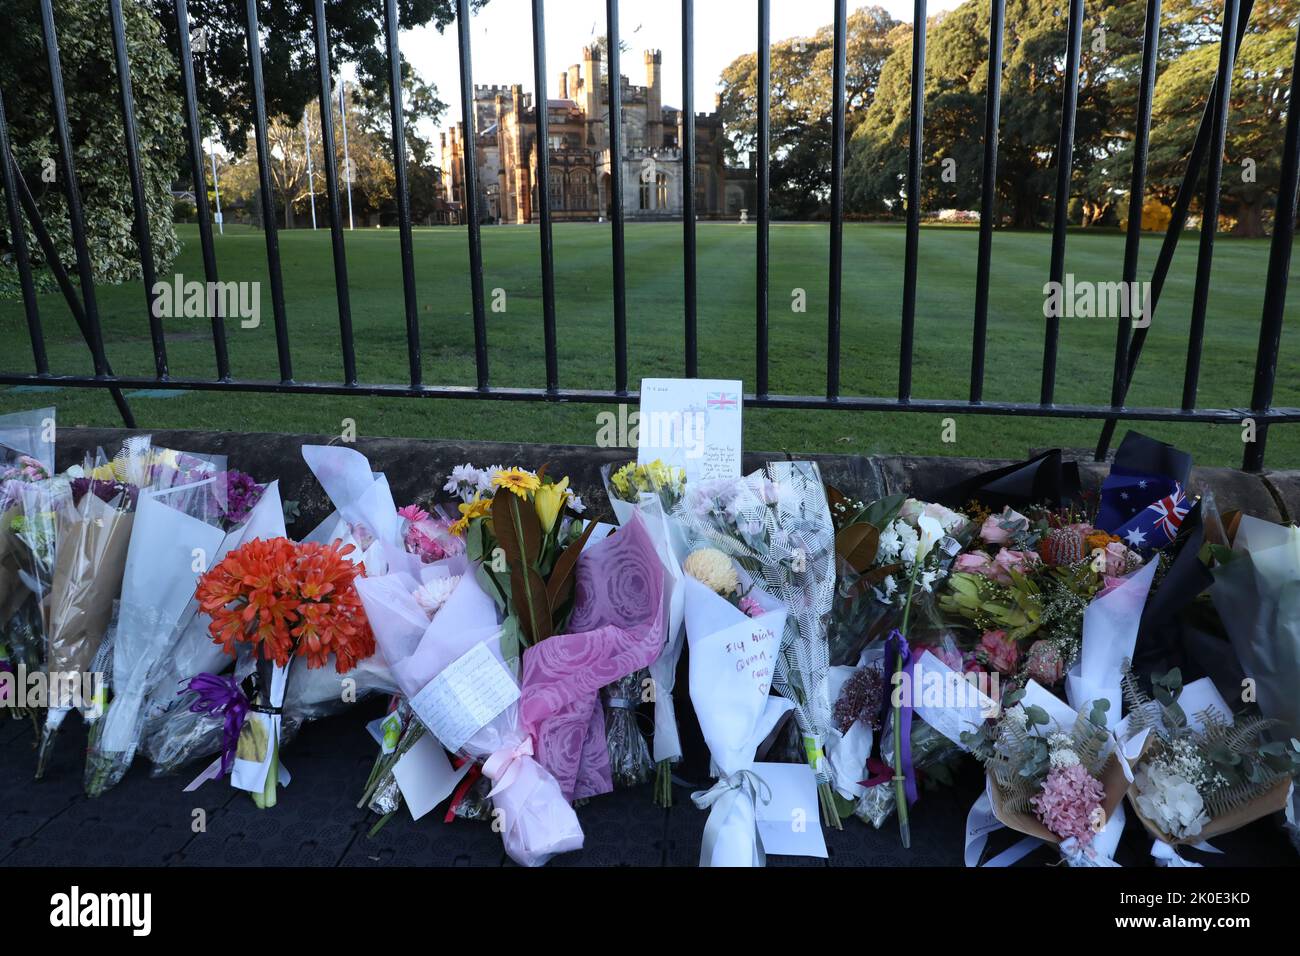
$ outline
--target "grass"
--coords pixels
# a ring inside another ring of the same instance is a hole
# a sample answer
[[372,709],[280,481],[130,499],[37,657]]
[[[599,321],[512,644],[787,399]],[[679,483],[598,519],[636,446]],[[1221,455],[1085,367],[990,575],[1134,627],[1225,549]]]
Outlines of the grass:
[[[349,417],[360,435],[595,443],[599,405],[186,392],[176,397],[137,396],[131,399],[140,427],[338,433]],[[1092,447],[1099,422],[958,415],[955,442],[944,444],[939,414],[747,410],[745,447],[772,450],[1018,457],[1041,446]],[[845,227],[842,338],[842,394],[892,395],[897,388],[904,232],[900,226],[851,223]],[[817,394],[825,388],[828,231],[824,224],[782,224],[771,227],[770,386],[775,393]],[[921,236],[913,394],[928,398],[964,397],[968,390],[977,233],[969,228],[926,228]],[[994,235],[985,399],[1035,402],[1039,396],[1049,235],[1007,232]],[[564,224],[554,227],[560,383],[569,388],[613,387],[612,274],[609,225]],[[1243,407],[1249,403],[1268,256],[1267,240],[1217,240],[1198,401],[1204,407]],[[754,387],[754,228],[730,223],[699,224],[699,374],[739,378]],[[629,378],[679,375],[683,371],[681,224],[631,224],[626,228]],[[538,229],[513,225],[483,230],[485,290],[504,290],[505,312],[487,314],[492,383],[544,386]],[[417,228],[413,242],[426,383],[475,384],[465,229]],[[398,233],[388,228],[347,233],[348,266],[359,375],[363,382],[403,382],[408,375]],[[279,233],[295,379],[338,382],[342,375],[329,231],[297,230]],[[1197,244],[1192,234],[1182,239],[1131,394],[1130,405],[1175,406],[1180,402]],[[278,379],[263,234],[236,225],[216,240],[220,279],[261,282],[261,327],[249,330],[227,322],[232,368],[237,378]],[[1067,403],[1109,402],[1115,320],[1067,318],[1062,320],[1056,400]],[[142,284],[99,288],[98,300],[110,360],[119,374],[154,374]],[[50,393],[0,389],[0,412],[56,403],[63,424],[112,425],[121,423],[106,391],[69,388]],[[1242,446],[1239,427],[1145,422],[1139,429],[1190,450],[1201,464],[1238,465]],[[61,297],[42,295],[40,305],[53,372],[89,372],[91,360]],[[1066,267],[1080,280],[1115,281],[1122,261],[1122,235],[1078,231],[1069,235]],[[165,319],[171,374],[211,378],[215,364],[205,319]],[[0,301],[0,331],[9,345],[0,367],[23,374],[32,368],[21,302]],[[1295,374],[1295,305],[1284,333],[1275,404],[1300,406],[1300,382]],[[1277,427],[1270,434],[1268,461],[1272,468],[1300,467],[1300,427]],[[197,229],[183,226],[184,252],[166,274],[202,279]],[[1160,237],[1146,236],[1139,276],[1150,277]],[[806,312],[792,311],[796,290],[804,290]]]

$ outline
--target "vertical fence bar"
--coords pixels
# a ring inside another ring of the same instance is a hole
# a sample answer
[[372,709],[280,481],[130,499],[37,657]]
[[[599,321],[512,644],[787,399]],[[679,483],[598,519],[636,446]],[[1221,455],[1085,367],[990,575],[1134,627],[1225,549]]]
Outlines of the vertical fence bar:
[[999,141],[1001,85],[1005,0],[990,0],[989,60],[986,88],[984,145],[981,187],[981,200],[970,390],[970,402],[982,403],[986,356],[989,292],[991,276],[991,247],[996,214],[997,169]]
[[1217,227],[1224,150],[1229,110],[1232,74],[1235,60],[1235,46],[1227,39],[1235,34],[1240,0],[1225,0],[1216,86],[1220,93],[1216,98],[1209,150],[1210,165],[1207,172],[1199,240],[1198,256],[1181,408],[1188,411],[1195,407],[1208,302],[1214,243]]
[[19,203],[16,180],[18,174],[13,165],[11,148],[2,90],[0,90],[0,182],[5,192],[10,238],[16,267],[19,274],[26,317],[35,366],[38,375],[49,375],[49,369],[43,333],[36,296],[35,286],[27,250],[24,224]]
[[414,389],[422,384],[422,367],[420,333],[413,260],[413,242],[409,188],[404,137],[404,120],[402,98],[401,61],[398,35],[399,27],[396,0],[385,0],[385,28],[389,71],[390,115],[396,196],[398,211],[410,382]]
[[[1057,175],[1050,269],[1049,280],[1061,284],[1064,278],[1066,240],[1079,80],[1083,10],[1083,0],[1071,0],[1067,33],[1067,44],[1064,74],[1060,136],[1056,155]],[[1046,405],[1053,404],[1058,350],[1060,315],[1049,315],[1046,320],[1040,403]]]
[[[1292,75],[1278,196],[1276,205],[1251,405],[1253,412],[1265,412],[1271,406],[1276,375],[1295,225],[1296,208],[1300,181],[1300,98],[1300,31],[1298,31]],[[1266,422],[1256,424],[1255,441],[1246,443],[1242,469],[1259,472],[1264,466],[1268,426]]]
[[154,355],[156,377],[162,382],[168,378],[168,364],[162,323],[154,308],[156,275],[152,249],[147,204],[141,173],[138,138],[135,120],[135,109],[121,0],[110,0],[109,7],[115,62],[117,71],[128,172],[133,200],[136,239],[140,254],[142,274],[151,339]]
[[[550,184],[549,145],[549,114],[546,69],[544,0],[532,0],[533,45],[537,160],[536,206],[538,215],[540,252],[542,276],[542,297],[547,390],[552,393],[558,389],[558,361],[557,357],[553,235],[549,188]],[[623,385],[619,390],[626,389],[625,356],[624,359]],[[625,344],[620,350],[620,354],[625,354]]]
[[1133,168],[1131,176],[1129,208],[1122,276],[1125,300],[1131,304],[1128,310],[1122,309],[1118,319],[1111,403],[1119,408],[1126,393],[1127,385],[1126,376],[1133,318],[1132,304],[1139,301],[1132,294],[1136,281],[1141,234],[1152,103],[1156,78],[1160,28],[1161,0],[1148,0],[1144,28],[1143,51],[1135,131]]
[[345,247],[342,228],[341,207],[335,151],[335,142],[332,118],[332,91],[328,27],[323,0],[314,0],[315,42],[319,83],[319,102],[322,144],[327,192],[330,227],[345,384],[354,386],[357,382],[354,340],[351,315]]
[[840,387],[840,357],[843,245],[846,79],[847,0],[835,0],[834,8],[832,85],[833,93],[830,222],[830,256],[828,286],[827,374],[826,387],[827,399],[832,401],[838,398]]
[[[10,153],[9,168],[18,196],[46,263],[61,291],[83,338],[89,347],[92,340],[90,327],[85,311],[69,276],[60,259],[60,255],[44,225],[35,200],[22,177],[14,159]],[[117,385],[111,383],[107,388],[127,428],[135,428],[135,421],[128,403]],[[114,374],[111,365],[105,357],[105,375],[111,378]]]
[[609,115],[609,145],[612,200],[612,236],[615,358],[615,392],[626,393],[628,380],[627,359],[624,210],[622,154],[622,119],[620,42],[618,0],[606,0],[610,98]]
[[463,199],[467,225],[470,281],[475,340],[475,354],[477,386],[481,390],[489,386],[489,374],[481,240],[478,206],[477,171],[476,161],[477,117],[473,97],[469,0],[457,0],[456,12],[458,33],[460,95],[464,130],[462,148],[464,175],[464,190]]
[[[205,278],[210,285],[219,281],[212,232],[210,210],[207,196],[204,160],[201,145],[202,135],[198,112],[190,38],[190,28],[186,0],[175,0],[179,54],[187,138],[187,148],[194,185],[196,211]],[[226,382],[231,376],[221,299],[220,295],[213,298],[210,322],[218,380]]]
[[[257,0],[246,0],[247,40],[253,92],[254,124],[268,271],[270,283],[280,377],[282,382],[289,382],[293,379],[280,262],[274,192],[271,177],[264,87],[261,62]],[[284,202],[291,201],[287,195]]]
[[59,149],[64,190],[68,204],[68,211],[87,326],[86,330],[96,376],[101,377],[108,374],[102,331],[96,300],[93,275],[72,148],[56,30],[53,15],[52,0],[41,0],[42,30],[46,49],[54,111],[55,131]]
[[756,199],[757,203],[756,276],[756,394],[760,397],[768,395],[769,307],[769,198],[770,176],[769,162],[770,140],[770,0],[758,0],[758,70]]
[[696,144],[693,88],[694,80],[694,0],[682,0],[682,54],[683,58],[682,123],[683,188],[683,240],[685,369],[687,377],[698,377],[697,309],[696,187]]
[[923,159],[924,83],[926,36],[926,0],[915,0],[910,87],[911,101],[909,125],[909,153],[907,191],[907,212],[898,395],[901,402],[911,398],[919,244],[920,208],[920,191]]
[[[1123,394],[1119,397],[1121,406],[1125,399],[1139,361],[1186,221],[1209,143],[1213,116],[1220,89],[1216,78],[1211,84],[1208,97],[1199,122],[1197,132],[1172,209],[1172,213],[1152,275],[1145,311],[1145,324],[1137,329],[1130,344]],[[1095,459],[1104,462],[1119,419],[1110,416],[1104,422],[1095,452]],[[1239,52],[1253,6],[1253,0],[1241,0],[1234,48]]]

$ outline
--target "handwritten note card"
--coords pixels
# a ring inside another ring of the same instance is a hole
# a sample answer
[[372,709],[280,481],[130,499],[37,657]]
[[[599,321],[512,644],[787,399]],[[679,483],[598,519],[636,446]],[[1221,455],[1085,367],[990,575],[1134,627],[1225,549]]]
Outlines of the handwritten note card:
[[472,649],[448,666],[410,700],[410,705],[430,731],[453,753],[459,750],[470,737],[518,699],[520,692],[515,680],[485,644],[476,644]]
[[670,466],[684,468],[688,481],[738,477],[741,472],[743,382],[735,380],[684,379],[642,379],[638,428],[638,463],[647,464],[657,459]]

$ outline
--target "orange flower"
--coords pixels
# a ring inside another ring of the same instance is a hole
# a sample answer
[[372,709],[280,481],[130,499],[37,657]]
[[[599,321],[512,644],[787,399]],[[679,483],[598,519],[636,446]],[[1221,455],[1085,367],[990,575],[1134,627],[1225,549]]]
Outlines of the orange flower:
[[203,611],[212,618],[209,628],[215,642],[233,657],[238,643],[253,644],[254,653],[285,667],[294,655],[306,657],[308,668],[322,667],[333,653],[337,672],[346,673],[375,651],[374,639],[355,587],[355,579],[364,573],[364,565],[354,565],[346,559],[354,547],[311,543],[296,544],[284,538],[249,541],[228,555],[200,578],[196,596]]

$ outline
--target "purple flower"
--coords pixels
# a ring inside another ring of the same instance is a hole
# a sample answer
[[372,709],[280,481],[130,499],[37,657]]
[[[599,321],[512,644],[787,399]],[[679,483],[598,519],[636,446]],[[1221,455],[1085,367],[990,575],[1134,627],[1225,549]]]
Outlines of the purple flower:
[[249,474],[233,469],[225,472],[226,502],[223,517],[231,525],[237,525],[245,521],[264,493],[265,487],[259,483]]

